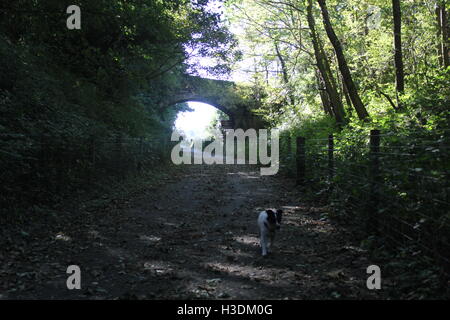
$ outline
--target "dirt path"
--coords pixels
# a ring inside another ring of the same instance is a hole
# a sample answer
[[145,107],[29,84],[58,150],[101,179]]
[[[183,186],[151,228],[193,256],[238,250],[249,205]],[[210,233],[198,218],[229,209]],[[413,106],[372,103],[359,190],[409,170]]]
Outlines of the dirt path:
[[[48,227],[36,227],[3,237],[1,255],[2,265],[0,272],[0,298],[7,299],[27,298],[68,299],[189,299],[193,298],[212,299],[294,299],[377,298],[376,294],[366,288],[366,268],[371,264],[363,252],[352,243],[350,235],[326,219],[326,209],[306,206],[290,181],[286,181],[279,177],[261,177],[255,168],[240,166],[191,166],[166,181],[160,187],[150,188],[101,211],[92,213],[86,207],[77,215],[69,217],[70,223],[48,221]],[[260,256],[256,218],[259,211],[267,207],[283,208],[285,212],[282,229],[278,236],[274,252],[265,259]],[[80,266],[82,274],[82,289],[69,291],[66,287],[66,267],[72,264]]]

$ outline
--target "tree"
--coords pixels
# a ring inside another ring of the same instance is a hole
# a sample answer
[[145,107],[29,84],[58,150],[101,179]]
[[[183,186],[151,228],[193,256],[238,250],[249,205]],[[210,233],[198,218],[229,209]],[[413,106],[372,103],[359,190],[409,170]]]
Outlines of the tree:
[[450,66],[449,47],[449,29],[447,13],[446,6],[446,2],[438,0],[437,2],[436,9],[437,22],[439,41],[438,49],[440,62],[443,67],[446,68]]
[[325,92],[321,91],[321,96],[325,111],[330,110],[330,114],[334,116],[337,122],[341,124],[345,123],[345,113],[342,102],[339,96],[336,83],[332,74],[328,60],[326,56],[321,42],[316,31],[314,15],[313,14],[313,5],[312,0],[308,0],[307,9],[307,19],[310,30],[312,45],[313,43],[314,52],[318,69],[320,74],[318,75],[319,79],[318,84],[323,83],[325,88]]
[[336,34],[332,26],[329,15],[325,0],[318,0],[319,5],[321,9],[323,20],[324,26],[329,39],[333,46],[335,51],[341,73],[349,94],[350,98],[359,118],[363,120],[369,117],[369,115],[359,95],[355,84],[345,58],[341,43]]
[[[290,85],[289,76],[287,66],[279,47],[279,45],[277,41],[275,41],[274,44],[276,55],[281,65],[282,77],[284,84],[288,90],[288,94],[289,104],[294,105],[295,103],[295,99],[292,93],[292,91]],[[268,70],[266,68],[267,72],[266,74],[268,74]]]
[[402,27],[401,18],[401,5],[400,0],[392,0],[393,13],[394,29],[394,37],[395,57],[396,79],[396,89],[398,94],[402,94],[404,91],[404,68],[403,64],[402,43],[402,38],[401,31]]

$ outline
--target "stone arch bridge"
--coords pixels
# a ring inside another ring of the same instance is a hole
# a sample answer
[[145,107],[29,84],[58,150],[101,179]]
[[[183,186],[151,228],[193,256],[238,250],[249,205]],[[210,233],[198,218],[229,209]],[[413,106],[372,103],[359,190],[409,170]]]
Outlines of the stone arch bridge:
[[201,102],[209,104],[220,110],[229,116],[233,128],[238,128],[247,129],[251,128],[258,129],[263,128],[264,123],[260,117],[256,115],[249,109],[248,104],[239,94],[238,87],[234,82],[221,80],[216,80],[192,76],[187,76],[183,84],[170,100],[169,105],[191,101],[196,102]]

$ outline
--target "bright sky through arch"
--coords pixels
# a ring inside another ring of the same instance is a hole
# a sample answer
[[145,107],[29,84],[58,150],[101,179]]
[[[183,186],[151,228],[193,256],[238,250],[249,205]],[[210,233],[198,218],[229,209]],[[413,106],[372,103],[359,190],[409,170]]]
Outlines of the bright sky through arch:
[[181,112],[179,113],[175,122],[175,128],[182,131],[186,134],[189,139],[202,138],[206,138],[207,136],[206,128],[209,126],[216,115],[217,109],[210,105],[204,103],[196,102],[187,102],[190,108],[195,110],[191,112]]

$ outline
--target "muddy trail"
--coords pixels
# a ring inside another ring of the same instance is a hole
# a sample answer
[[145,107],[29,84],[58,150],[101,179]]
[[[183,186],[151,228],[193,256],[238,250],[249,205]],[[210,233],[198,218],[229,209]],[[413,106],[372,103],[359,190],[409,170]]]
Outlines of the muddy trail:
[[[256,168],[244,166],[207,166],[197,165],[184,168],[176,174],[166,178],[157,186],[145,188],[100,210],[83,205],[69,215],[54,215],[45,222],[11,230],[4,229],[1,240],[0,299],[377,299],[377,292],[368,290],[366,268],[372,263],[351,237],[351,233],[327,220],[327,209],[304,204],[301,194],[291,181],[277,176],[261,176]],[[267,257],[261,257],[256,222],[258,212],[266,208],[283,208],[284,214],[281,231],[277,235],[274,251]],[[69,265],[78,265],[81,270],[81,290],[68,290],[66,284],[67,277],[66,270]]]

